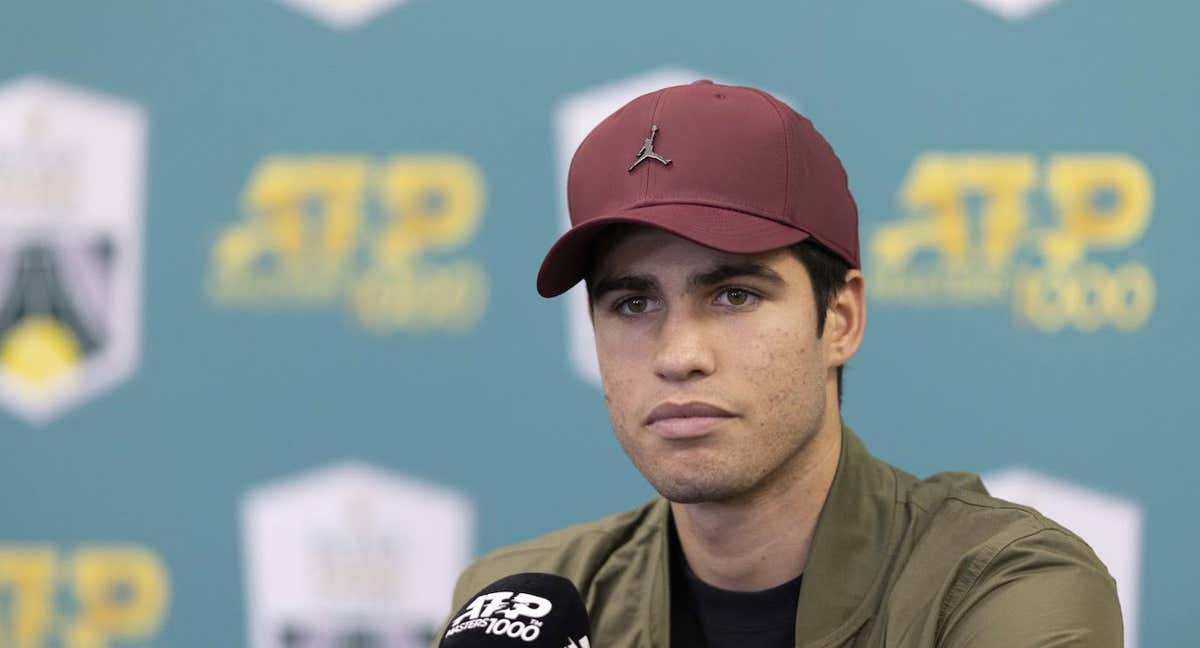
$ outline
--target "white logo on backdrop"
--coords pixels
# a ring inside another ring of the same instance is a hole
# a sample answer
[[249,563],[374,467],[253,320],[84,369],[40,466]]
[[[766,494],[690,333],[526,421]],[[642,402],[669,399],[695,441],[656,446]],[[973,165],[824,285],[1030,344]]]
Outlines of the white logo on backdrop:
[[449,614],[454,583],[471,558],[474,515],[470,500],[457,492],[352,461],[252,490],[242,501],[242,516],[250,648],[329,648],[352,645],[404,648],[428,646]]
[[402,4],[405,0],[280,0],[285,4],[324,22],[337,29],[353,29],[379,16],[397,5]]
[[1123,616],[1126,648],[1137,648],[1137,632],[1143,513],[1137,502],[1112,495],[1097,492],[1082,486],[1020,467],[1014,467],[982,475],[986,488],[992,496],[1033,507],[1047,517],[1061,524],[1084,539],[1107,567],[1116,582]]
[[1058,1],[1059,0],[969,0],[1007,19],[1014,21],[1024,19]]
[[143,212],[147,118],[142,108],[133,103],[31,76],[0,86],[0,404],[33,423],[42,423],[124,381],[135,370],[139,356]]

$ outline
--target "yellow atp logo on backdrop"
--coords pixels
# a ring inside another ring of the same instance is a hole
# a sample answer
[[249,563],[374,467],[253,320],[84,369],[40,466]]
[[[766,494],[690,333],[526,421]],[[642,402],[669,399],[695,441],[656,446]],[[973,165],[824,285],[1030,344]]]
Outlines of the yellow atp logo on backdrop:
[[9,603],[0,607],[0,648],[40,648],[54,646],[69,648],[106,648],[127,642],[153,639],[162,624],[170,601],[170,584],[166,569],[157,555],[144,547],[129,545],[85,545],[63,554],[52,545],[27,545],[0,545],[0,601]]
[[[1153,204],[1153,186],[1150,174],[1138,160],[1122,154],[1087,154],[1053,155],[1041,163],[1030,154],[926,154],[915,160],[897,196],[908,217],[876,228],[869,241],[873,297],[881,301],[922,306],[955,305],[975,306],[1010,301],[1017,322],[1047,333],[1070,328],[1087,333],[1109,327],[1122,332],[1136,331],[1147,323],[1155,305],[1155,284],[1149,268],[1121,254],[1140,239],[1149,225]],[[1038,213],[1032,206],[1032,197],[1041,192],[1049,213]]]
[[485,192],[482,174],[470,160],[452,155],[400,156],[377,162],[363,157],[319,156],[274,156],[257,165],[243,194],[244,220],[223,230],[213,249],[209,289],[213,299],[225,305],[316,308],[343,303],[363,327],[381,333],[470,329],[479,321],[487,302],[488,279],[479,261],[455,255],[472,241],[481,223]]

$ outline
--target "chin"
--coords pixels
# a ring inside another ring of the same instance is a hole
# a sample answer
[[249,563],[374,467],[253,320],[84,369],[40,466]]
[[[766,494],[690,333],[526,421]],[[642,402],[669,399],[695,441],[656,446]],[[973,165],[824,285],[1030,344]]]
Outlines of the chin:
[[687,478],[664,478],[650,480],[652,485],[661,496],[672,502],[682,504],[690,504],[718,502],[734,499],[743,494],[747,490],[743,485],[731,483],[727,480]]
[[697,448],[669,453],[643,452],[629,452],[633,448],[626,446],[626,452],[642,475],[661,496],[674,503],[688,504],[723,501],[738,497],[752,488],[755,480],[738,475],[738,467],[730,462],[715,448]]

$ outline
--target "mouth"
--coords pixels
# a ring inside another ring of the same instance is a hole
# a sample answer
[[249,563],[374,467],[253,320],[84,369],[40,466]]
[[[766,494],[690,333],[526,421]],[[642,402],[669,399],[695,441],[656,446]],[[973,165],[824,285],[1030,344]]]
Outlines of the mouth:
[[668,402],[655,406],[643,423],[662,438],[669,440],[696,438],[706,435],[716,426],[723,422],[738,416],[715,405],[698,401],[678,404]]

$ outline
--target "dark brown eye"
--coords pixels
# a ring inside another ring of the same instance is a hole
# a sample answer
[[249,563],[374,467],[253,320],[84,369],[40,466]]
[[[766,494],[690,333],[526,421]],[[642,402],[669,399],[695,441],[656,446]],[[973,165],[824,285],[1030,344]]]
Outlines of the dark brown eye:
[[628,316],[641,315],[652,313],[656,308],[653,298],[645,296],[632,296],[616,302],[613,306],[613,310],[618,313]]
[[739,309],[753,308],[761,298],[758,294],[748,289],[734,288],[726,288],[719,291],[717,298],[719,305]]

